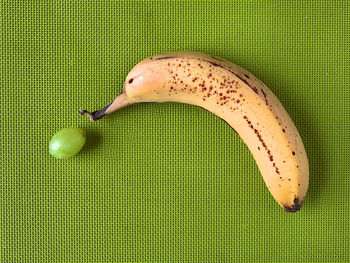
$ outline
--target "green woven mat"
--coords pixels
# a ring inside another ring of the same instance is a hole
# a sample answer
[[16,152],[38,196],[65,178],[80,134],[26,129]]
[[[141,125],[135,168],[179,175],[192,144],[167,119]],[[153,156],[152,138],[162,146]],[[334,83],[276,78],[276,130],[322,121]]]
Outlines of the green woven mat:
[[[1,1],[1,76],[1,262],[297,262],[349,262],[350,125],[350,54],[350,7],[347,1],[279,1],[106,1],[5,1]],[[279,98],[295,122],[307,149],[310,165],[310,186],[306,200],[300,213],[286,214],[272,198],[247,147],[226,123],[202,109],[192,106],[172,103],[134,105],[94,123],[78,115],[79,108],[98,109],[110,102],[122,89],[124,78],[133,65],[148,56],[170,50],[197,50],[224,57],[244,67],[264,81]],[[88,138],[84,150],[72,159],[55,160],[48,154],[48,141],[57,130],[71,125],[87,130]]]

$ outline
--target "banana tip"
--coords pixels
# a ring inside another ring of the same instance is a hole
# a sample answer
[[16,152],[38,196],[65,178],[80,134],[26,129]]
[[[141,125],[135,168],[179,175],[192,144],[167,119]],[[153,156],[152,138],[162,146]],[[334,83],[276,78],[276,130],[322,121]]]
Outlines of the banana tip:
[[294,200],[293,205],[289,206],[284,206],[284,210],[289,213],[291,213],[296,212],[300,210],[302,205],[302,203],[301,201],[300,203],[298,198],[294,198]]
[[85,115],[85,114],[89,116],[87,117],[89,117],[91,121],[96,121],[97,119],[94,113],[96,112],[93,112],[91,113],[86,110],[82,109],[80,109],[79,112],[80,115]]

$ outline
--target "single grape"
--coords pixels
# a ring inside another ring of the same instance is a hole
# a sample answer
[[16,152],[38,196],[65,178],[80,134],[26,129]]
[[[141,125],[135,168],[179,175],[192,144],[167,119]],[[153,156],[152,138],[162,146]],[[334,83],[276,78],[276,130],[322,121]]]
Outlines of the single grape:
[[76,154],[81,150],[85,143],[86,137],[85,133],[82,129],[78,128],[70,127],[72,128],[65,128],[57,132],[51,139],[49,146],[49,151],[51,155],[57,158],[62,159],[70,157]]

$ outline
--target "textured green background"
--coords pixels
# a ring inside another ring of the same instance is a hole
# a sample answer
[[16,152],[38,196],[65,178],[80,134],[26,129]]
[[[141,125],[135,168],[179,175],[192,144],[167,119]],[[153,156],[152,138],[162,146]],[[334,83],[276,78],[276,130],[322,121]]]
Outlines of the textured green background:
[[[142,1],[99,2],[95,1],[5,1],[1,1],[1,120],[1,262],[254,262],[349,262],[350,126],[350,68],[349,64],[350,8],[348,1],[268,1]],[[226,58],[248,69],[266,83],[279,98],[295,122],[307,149],[310,165],[310,188],[302,210],[294,214],[286,214],[272,198],[264,184],[254,160],[245,145],[226,123],[202,109],[182,104],[145,104],[128,107],[94,124],[77,114],[79,108],[98,109],[110,102],[122,89],[124,78],[133,65],[147,56],[170,50],[199,50]],[[88,132],[88,144],[78,156],[67,160],[57,160],[48,155],[48,143],[51,136],[58,130],[70,126],[79,126]]]

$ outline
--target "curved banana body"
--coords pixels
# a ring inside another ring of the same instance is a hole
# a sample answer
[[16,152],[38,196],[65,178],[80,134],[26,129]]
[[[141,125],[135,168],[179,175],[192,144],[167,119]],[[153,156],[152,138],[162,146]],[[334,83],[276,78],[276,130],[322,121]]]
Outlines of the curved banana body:
[[96,120],[121,108],[131,104],[146,102],[178,102],[196,105],[206,109],[226,121],[239,135],[247,145],[254,157],[265,182],[269,190],[277,202],[288,212],[295,212],[299,210],[306,195],[309,178],[309,169],[307,156],[300,136],[292,120],[277,98],[265,85],[249,72],[230,62],[223,59],[206,54],[194,52],[170,52],[148,58],[137,64],[129,73],[125,82],[123,92],[110,104],[101,110],[90,113],[84,110],[80,113],[87,113],[92,120]]

